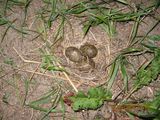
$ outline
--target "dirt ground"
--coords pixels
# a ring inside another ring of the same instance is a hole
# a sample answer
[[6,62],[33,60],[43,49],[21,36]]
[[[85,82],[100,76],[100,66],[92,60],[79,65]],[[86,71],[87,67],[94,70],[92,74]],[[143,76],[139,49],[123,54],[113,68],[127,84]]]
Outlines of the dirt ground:
[[[74,91],[73,87],[69,84],[68,79],[63,72],[56,72],[44,71],[40,66],[42,59],[44,53],[40,50],[46,49],[47,43],[52,42],[53,36],[57,28],[58,20],[54,23],[51,30],[47,31],[47,35],[43,35],[43,37],[37,37],[38,34],[35,32],[42,30],[43,25],[40,20],[35,20],[37,12],[41,7],[42,3],[38,1],[33,0],[28,9],[27,18],[23,28],[27,28],[29,34],[22,34],[12,29],[9,29],[4,39],[0,44],[0,120],[37,120],[41,119],[44,113],[24,105],[24,101],[27,103],[41,97],[42,95],[50,90],[55,90],[61,89],[63,95],[70,91]],[[47,50],[48,54],[53,55],[60,65],[66,69],[69,73],[68,77],[72,80],[77,89],[80,90],[87,91],[88,88],[92,86],[100,85],[106,82],[109,70],[108,66],[119,52],[121,50],[125,48],[128,44],[128,39],[132,28],[133,22],[123,23],[116,23],[117,32],[115,37],[111,40],[106,33],[99,27],[93,27],[89,32],[85,38],[83,38],[83,34],[81,21],[78,19],[70,16],[69,20],[72,25],[73,32],[67,23],[64,32],[64,39],[59,42],[52,48]],[[70,46],[74,46],[78,48],[85,43],[89,43],[96,46],[98,50],[98,55],[94,59],[96,68],[90,69],[86,72],[84,67],[80,71],[78,66],[67,60],[64,54],[65,49]],[[69,106],[65,105],[66,110],[65,115],[65,120],[93,120],[95,116],[99,113],[104,116],[100,119],[104,120],[107,118],[121,120],[130,120],[125,114],[121,113],[111,113],[111,109],[106,102],[105,105],[97,110],[93,110],[77,112],[74,112]],[[148,99],[153,97],[154,91],[160,87],[160,81],[159,79],[149,87],[145,87],[138,92],[134,94],[133,99]],[[24,13],[22,9],[15,7],[13,9],[14,13],[9,14],[9,18],[14,21],[15,19],[14,25],[21,29],[22,22],[24,18]],[[156,20],[150,17],[146,17],[144,21],[146,21],[140,25],[138,32],[139,36],[144,35],[155,24]],[[120,80],[122,76],[118,76],[117,81],[114,85],[112,90],[113,92],[113,97],[117,96],[117,95],[122,89],[123,82]],[[146,55],[143,57],[139,57],[135,58],[130,57],[129,60],[132,61],[137,68],[144,63],[145,59],[150,59],[151,55]],[[63,112],[56,112],[48,115],[44,120],[59,120],[63,119]],[[149,34],[160,34],[160,25],[159,25]],[[6,29],[4,26],[0,26],[0,38],[2,38]],[[26,86],[25,82],[29,81],[30,83],[28,90],[26,95]],[[143,2],[140,0],[136,0],[137,4]],[[157,15],[160,15],[160,10],[157,10]],[[72,4],[70,0],[67,4]],[[44,37],[49,41],[44,41]],[[59,109],[63,106],[58,106]],[[145,4],[147,0],[143,1]],[[131,1],[134,3],[136,1]]]

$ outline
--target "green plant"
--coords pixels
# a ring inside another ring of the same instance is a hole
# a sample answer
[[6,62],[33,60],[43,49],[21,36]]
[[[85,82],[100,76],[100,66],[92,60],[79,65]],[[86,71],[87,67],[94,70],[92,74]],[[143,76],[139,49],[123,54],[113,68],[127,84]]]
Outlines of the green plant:
[[110,90],[115,80],[119,70],[120,70],[122,77],[122,78],[124,82],[124,88],[127,92],[128,88],[128,81],[130,77],[129,76],[127,72],[127,65],[131,65],[132,66],[127,60],[127,58],[126,60],[127,56],[135,53],[140,53],[144,51],[144,50],[140,48],[129,47],[121,51],[119,55],[117,56],[113,62],[112,62],[110,71],[109,76],[107,82],[107,89]]
[[95,88],[90,88],[87,93],[86,95],[84,92],[80,91],[75,95],[68,98],[73,102],[71,105],[74,111],[84,110],[95,109],[96,109],[103,105],[104,101],[111,100],[112,95],[110,91],[108,91],[105,89],[101,87],[93,87]]
[[[2,2],[3,6],[0,13],[0,26],[2,26],[2,25],[7,27],[5,31],[4,32],[3,36],[0,42],[2,43],[9,29],[11,28],[17,31],[18,32],[22,33],[22,35],[24,34],[28,34],[28,33],[26,29],[22,29],[24,26],[27,14],[27,11],[30,4],[32,0],[6,0]],[[18,6],[22,7],[23,5],[24,9],[24,19],[22,23],[22,28],[20,29],[16,27],[17,26],[12,24],[16,21],[16,19],[12,20],[11,19],[10,21],[7,15],[7,13],[12,12],[10,13],[14,13],[13,7],[14,8],[16,6]]]
[[[49,49],[53,46],[60,40],[62,40],[64,36],[66,24],[70,24],[69,25],[72,30],[72,25],[70,21],[70,17],[73,16],[77,18],[82,21],[83,27],[84,37],[86,36],[91,27],[99,26],[106,32],[110,39],[116,35],[116,22],[133,22],[132,30],[130,34],[128,46],[117,54],[117,57],[112,61],[111,66],[110,73],[108,79],[106,83],[103,87],[98,87],[90,88],[87,93],[80,91],[74,95],[69,97],[71,101],[71,105],[74,111],[87,110],[93,110],[97,109],[102,106],[105,101],[110,101],[112,96],[110,91],[116,79],[117,75],[121,75],[123,82],[122,89],[127,93],[125,98],[123,102],[127,100],[132,94],[145,86],[148,86],[150,83],[158,78],[160,71],[160,47],[155,45],[155,42],[160,41],[160,35],[149,35],[155,27],[159,25],[160,21],[160,17],[156,17],[152,14],[160,5],[160,0],[155,0],[155,3],[147,7],[140,5],[133,7],[125,0],[103,0],[98,2],[94,0],[81,1],[72,5],[67,5],[65,1],[61,0],[42,0],[43,6],[38,11],[36,20],[42,20],[43,27],[40,31],[38,37],[41,35],[45,43],[44,50],[45,49],[42,55],[41,69],[45,71],[55,72],[67,72],[65,69],[56,64],[57,60],[55,57],[48,52],[48,47]],[[29,7],[32,0],[5,0],[3,8],[0,14],[0,26],[4,26],[5,30],[2,36],[1,43],[2,43],[9,29],[11,28],[23,34],[28,34],[28,32],[24,29]],[[63,113],[63,120],[65,117],[65,106],[63,101],[61,97],[61,89],[53,89],[47,92],[38,99],[37,100],[26,103],[29,92],[29,88],[31,83],[29,79],[24,79],[24,87],[25,91],[23,101],[22,99],[23,104],[34,109],[44,112],[44,116],[41,118],[44,119],[51,112],[59,112],[59,111]],[[133,119],[133,116],[137,116],[141,118],[149,118],[160,119],[159,113],[160,115],[159,104],[160,97],[159,93],[152,101],[146,101],[141,104],[124,103],[122,107],[131,108],[137,107],[141,108],[145,108],[148,114],[136,114],[127,110],[127,115]],[[137,70],[135,75],[131,77],[128,72],[128,65],[135,67],[128,61],[127,57],[130,56],[144,55],[145,53],[149,53],[153,55],[152,59],[148,61]],[[14,7],[21,7],[23,11],[24,17],[22,21],[21,29],[17,28],[15,23],[16,19],[12,20],[6,15],[9,11],[12,15],[14,12]],[[142,20],[147,16],[153,17],[156,21],[149,31],[143,36],[138,36],[139,27],[142,23],[147,24]],[[18,85],[18,80],[15,81],[11,79],[11,80],[5,82],[14,88],[17,96],[21,101],[20,92],[21,92]],[[111,2],[120,3],[128,7],[128,11],[124,12],[120,9],[110,6]],[[58,26],[53,36],[51,34],[52,39],[48,40],[48,32],[57,20],[58,22]],[[5,64],[11,65],[15,64],[13,60],[9,58],[4,61]],[[3,98],[3,102],[8,103],[8,94],[4,94]],[[129,80],[134,80],[134,83],[129,90],[128,85]],[[50,105],[49,109],[42,106],[48,104]],[[58,110],[57,107],[59,103],[62,109]],[[107,89],[103,89],[106,87],[107,85]],[[42,50],[43,48],[39,48]]]
[[53,56],[49,55],[44,55],[43,59],[42,57],[42,62],[41,67],[46,70],[51,71],[65,71],[65,69],[54,65],[53,60],[54,62]]
[[[59,97],[61,91],[59,90],[61,89],[53,89],[45,93],[38,99],[34,101],[27,103],[25,103],[25,105],[30,107],[34,109],[46,112],[54,112],[58,111],[56,110],[55,109],[60,99],[60,95]],[[41,107],[41,105],[48,104],[50,103],[51,104],[51,108],[47,108]]]

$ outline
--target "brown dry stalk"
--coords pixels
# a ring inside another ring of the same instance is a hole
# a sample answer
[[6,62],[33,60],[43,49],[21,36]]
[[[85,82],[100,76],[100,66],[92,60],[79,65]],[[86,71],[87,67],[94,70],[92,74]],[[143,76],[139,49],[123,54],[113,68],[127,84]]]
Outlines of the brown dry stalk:
[[[41,62],[28,60],[24,59],[14,47],[13,48],[14,50],[17,54],[22,60],[23,61],[29,63],[41,64]],[[69,77],[66,72],[62,72],[66,78],[69,82],[70,84],[77,93],[78,91],[78,90],[75,86],[72,81]],[[59,67],[63,68],[62,67],[59,63],[57,63]],[[35,71],[32,73],[37,73]]]
[[[44,73],[34,71],[30,70],[17,69],[20,71],[24,72],[33,73],[38,75],[45,76],[51,78],[52,78],[56,79],[54,78],[59,79],[68,80],[62,77],[56,76],[55,76]],[[76,79],[75,82],[77,82]]]
[[[62,72],[69,82],[76,92],[78,92],[78,90],[75,86],[72,81],[69,77],[66,72]],[[63,67],[57,62],[57,65],[61,68]]]
[[23,61],[27,63],[32,63],[41,64],[41,62],[28,60],[24,59],[13,46],[14,51],[17,53],[17,54],[22,60]]
[[112,110],[115,112],[122,111],[123,110],[128,111],[132,110],[141,109],[145,110],[146,108],[146,106],[142,104],[138,103],[139,104],[127,104],[115,105],[111,105]]
[[33,72],[31,76],[30,77],[29,81],[31,81],[32,80],[34,75],[35,75],[35,73],[38,69],[40,65],[39,63],[36,68]]

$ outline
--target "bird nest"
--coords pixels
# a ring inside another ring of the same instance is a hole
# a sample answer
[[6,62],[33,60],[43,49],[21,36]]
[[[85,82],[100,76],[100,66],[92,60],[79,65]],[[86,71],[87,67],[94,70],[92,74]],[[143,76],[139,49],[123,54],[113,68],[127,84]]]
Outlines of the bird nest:
[[[82,30],[82,25],[81,27],[80,22],[76,21],[76,22],[74,21],[72,25],[73,31],[69,28],[71,27],[65,27],[64,41],[63,39],[59,44],[58,42],[56,47],[54,47],[54,52],[56,56],[59,60],[61,64],[66,70],[73,79],[80,80],[100,81],[106,80],[107,73],[106,69],[109,63],[109,59],[107,59],[109,54],[108,51],[109,46],[107,37],[105,38],[103,37],[102,39],[102,36],[105,36],[105,33],[100,30],[102,29],[98,28],[94,28],[89,31],[85,38],[84,39],[84,34]],[[65,54],[65,50],[69,47],[75,47],[79,49],[81,45],[87,44],[93,45],[97,48],[98,52],[98,54],[93,59],[94,63],[95,61],[95,66],[94,68],[89,65],[86,63],[81,64],[75,63],[71,61],[67,58]]]

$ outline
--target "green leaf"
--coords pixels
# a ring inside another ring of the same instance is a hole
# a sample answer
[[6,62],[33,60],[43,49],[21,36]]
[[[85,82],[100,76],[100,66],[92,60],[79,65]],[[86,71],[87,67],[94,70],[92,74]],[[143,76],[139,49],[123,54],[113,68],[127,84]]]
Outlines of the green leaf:
[[110,79],[106,81],[108,82],[107,89],[110,90],[112,86],[117,75],[120,63],[119,59],[116,59],[112,65],[111,68],[109,78]]
[[134,86],[135,91],[143,87],[144,86],[148,85],[148,84],[157,78],[160,73],[160,50],[156,50],[158,51],[155,51],[155,56],[152,61],[147,64],[145,64],[138,70],[135,81]]
[[152,35],[148,36],[149,39],[155,41],[160,41],[160,35]]
[[[88,91],[88,97],[90,98],[97,97],[101,97],[101,94],[99,94],[99,91],[102,91],[103,92],[103,90],[102,90],[99,88],[100,89],[96,88],[90,88]],[[102,93],[102,94],[103,94],[103,93]]]
[[76,99],[77,100],[73,103],[72,107],[74,111],[76,111],[84,109],[96,109],[100,107],[103,103],[103,101],[99,99],[93,98],[80,98]]
[[84,92],[80,91],[74,96],[71,96],[70,99],[73,103],[72,102],[72,107],[75,112],[76,111],[87,109],[87,110],[92,109],[96,109],[100,107],[104,102],[106,100],[110,100],[112,96],[111,92],[110,92],[103,88],[99,87],[94,87],[96,88],[90,88],[87,93],[87,95],[84,94]]
[[87,97],[84,93],[83,91],[79,91],[76,95],[75,97],[78,98],[80,97],[83,98]]
[[143,50],[143,49],[131,47],[127,47],[127,48],[121,51],[122,56],[123,55],[127,54],[134,53],[142,52]]
[[42,61],[41,68],[45,69],[49,71],[65,71],[65,69],[54,65],[53,62],[54,61],[53,56],[49,55],[44,55],[44,58],[43,56]]
[[127,92],[128,90],[128,80],[129,76],[128,76],[125,64],[124,60],[122,58],[121,62],[120,67],[123,79],[124,83],[124,87]]
[[105,100],[111,98],[112,94],[108,91],[105,89],[101,87],[97,88],[99,87],[95,88],[91,88],[88,90],[88,94],[87,92],[89,98],[94,98],[92,97],[97,98],[104,99]]
[[0,18],[0,25],[4,25],[8,23],[8,21],[6,19]]
[[81,7],[77,8],[79,7],[71,9],[68,11],[67,12],[71,14],[79,14],[87,10],[87,8],[84,8],[82,5]]

